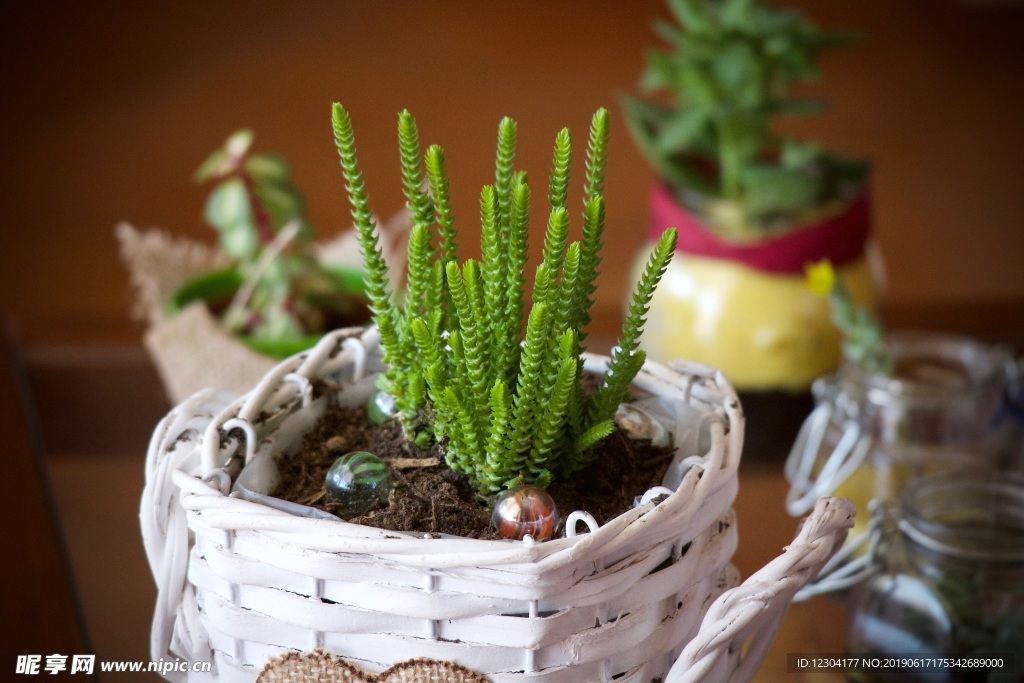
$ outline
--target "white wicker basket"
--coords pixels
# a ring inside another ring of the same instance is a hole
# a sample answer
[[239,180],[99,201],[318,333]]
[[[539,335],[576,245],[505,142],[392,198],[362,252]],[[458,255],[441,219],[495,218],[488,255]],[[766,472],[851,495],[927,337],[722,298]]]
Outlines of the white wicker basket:
[[[141,513],[144,540],[159,592],[151,639],[152,657],[213,662],[214,674],[187,680],[253,681],[271,656],[323,647],[374,673],[413,656],[452,661],[484,674],[495,683],[530,681],[565,683],[596,681],[648,682],[660,677],[670,681],[747,679],[758,664],[793,593],[813,575],[841,543],[853,516],[852,506],[834,499],[817,511],[788,552],[737,590],[738,575],[729,563],[737,538],[733,504],[744,422],[735,393],[719,373],[703,367],[646,365],[634,383],[647,408],[670,425],[677,451],[662,488],[651,490],[633,510],[581,534],[572,522],[565,537],[538,544],[527,541],[489,541],[382,531],[312,514],[311,509],[266,498],[276,479],[276,458],[292,456],[302,434],[315,423],[331,396],[314,396],[313,381],[324,380],[339,387],[336,399],[355,406],[368,398],[379,362],[375,329],[333,332],[312,350],[280,363],[247,395],[202,391],[175,408],[159,425],[150,445]],[[585,367],[602,373],[608,359],[588,355]]]

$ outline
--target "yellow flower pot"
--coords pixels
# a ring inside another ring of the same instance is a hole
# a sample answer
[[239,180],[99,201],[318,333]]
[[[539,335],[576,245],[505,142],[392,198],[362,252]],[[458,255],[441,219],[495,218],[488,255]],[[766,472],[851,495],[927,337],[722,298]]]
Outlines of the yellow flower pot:
[[[679,231],[677,252],[652,301],[642,346],[653,360],[661,362],[682,357],[720,369],[737,388],[749,416],[749,447],[757,458],[763,450],[784,459],[803,419],[814,406],[809,389],[815,379],[838,368],[841,336],[832,322],[829,303],[809,289],[803,268],[827,258],[844,278],[856,301],[872,310],[876,305],[877,291],[868,252],[870,213],[867,193],[818,213],[804,224],[766,236],[729,235],[707,228],[708,221],[683,207],[669,187],[658,186],[650,196],[650,233],[653,240],[670,226]],[[636,269],[642,268],[647,253],[638,255]]]
[[650,197],[651,238],[655,238],[670,226],[679,230],[678,252],[653,300],[643,345],[652,359],[685,358],[718,367],[740,391],[807,391],[814,379],[838,367],[840,335],[832,323],[829,304],[811,291],[804,276],[804,267],[827,258],[841,273],[859,304],[875,307],[875,291],[866,253],[870,218],[867,194],[822,212],[803,225],[762,237],[721,237],[722,231],[711,231],[706,220],[684,207],[667,186],[657,186]]
[[[783,390],[793,392],[805,391],[817,377],[835,370],[839,360],[840,335],[831,321],[828,301],[810,291],[802,274],[766,273],[733,261],[681,253],[671,263],[653,299],[643,344],[652,359],[687,358],[718,368],[738,387],[747,391]],[[839,270],[859,303],[870,306],[876,302],[873,281],[866,257],[862,256]]]

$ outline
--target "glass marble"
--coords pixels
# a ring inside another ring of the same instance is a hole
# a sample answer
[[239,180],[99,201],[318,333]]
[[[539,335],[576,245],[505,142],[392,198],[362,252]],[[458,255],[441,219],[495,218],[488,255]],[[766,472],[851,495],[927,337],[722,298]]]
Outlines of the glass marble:
[[614,417],[614,421],[631,440],[649,440],[654,447],[665,448],[671,444],[671,438],[669,432],[661,423],[645,411],[638,407],[631,404],[624,403],[619,405]]
[[325,476],[326,502],[337,505],[342,516],[351,517],[366,513],[376,507],[387,504],[390,494],[394,487],[388,465],[374,454],[364,451],[357,451],[338,457]]
[[394,396],[383,391],[377,391],[371,397],[367,406],[367,412],[370,422],[375,425],[379,425],[397,414],[398,412]]
[[529,485],[514,487],[503,493],[497,498],[492,516],[492,523],[503,538],[520,540],[529,534],[535,541],[542,541],[551,538],[558,523],[558,513],[553,498],[543,489]]

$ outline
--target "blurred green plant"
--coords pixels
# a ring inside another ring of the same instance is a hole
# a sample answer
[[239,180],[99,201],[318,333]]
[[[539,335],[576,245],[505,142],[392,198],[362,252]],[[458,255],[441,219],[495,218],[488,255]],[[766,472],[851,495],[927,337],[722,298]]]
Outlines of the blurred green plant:
[[346,318],[363,315],[364,305],[358,292],[351,286],[339,287],[338,279],[318,259],[312,226],[306,218],[306,197],[291,183],[288,163],[277,155],[250,152],[254,133],[241,129],[229,137],[223,146],[208,157],[195,174],[196,182],[214,184],[203,211],[206,222],[218,232],[220,248],[234,260],[242,278],[242,284],[221,319],[225,327],[233,333],[244,333],[258,340],[273,341],[292,339],[326,331],[332,318]]
[[795,11],[778,9],[765,0],[669,0],[668,5],[676,22],[657,21],[655,29],[669,47],[649,52],[639,91],[656,99],[624,98],[628,126],[640,148],[666,182],[676,189],[686,204],[717,219],[719,229],[742,236],[790,226],[805,211],[853,196],[860,188],[868,171],[865,163],[830,154],[819,145],[777,135],[770,128],[776,117],[814,115],[825,109],[824,101],[793,96],[793,85],[818,79],[818,57],[824,51],[850,42],[852,34],[821,30]]
[[[493,493],[522,482],[545,486],[557,477],[567,477],[592,462],[594,446],[614,431],[613,415],[646,358],[637,345],[651,297],[675,249],[676,230],[664,232],[639,282],[615,352],[597,391],[587,396],[583,389],[583,329],[589,324],[604,225],[603,185],[608,133],[608,112],[600,108],[592,119],[586,164],[582,239],[570,244],[567,194],[571,149],[569,130],[563,129],[556,138],[548,197],[548,216],[542,263],[538,266],[524,331],[525,268],[531,193],[525,172],[515,171],[516,123],[507,117],[499,124],[495,181],[480,192],[482,260],[457,261],[445,156],[440,146],[431,146],[421,161],[417,126],[407,110],[398,115],[398,126],[405,197],[414,224],[409,239],[407,291],[401,304],[392,295],[356,153],[350,114],[338,103],[333,108],[334,131],[365,266],[371,307],[379,330],[386,369],[379,386],[394,396],[409,436],[430,435],[445,443],[448,466],[470,476],[482,493]],[[432,244],[435,225],[440,248]]]

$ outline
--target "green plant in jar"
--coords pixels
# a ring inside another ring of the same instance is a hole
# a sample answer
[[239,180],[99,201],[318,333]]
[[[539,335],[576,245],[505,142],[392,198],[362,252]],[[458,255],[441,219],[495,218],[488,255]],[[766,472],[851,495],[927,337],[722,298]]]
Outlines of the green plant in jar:
[[850,596],[847,650],[858,655],[881,656],[932,657],[962,660],[962,666],[908,666],[901,672],[863,671],[850,679],[861,681],[911,680],[963,680],[996,682],[1020,680],[1019,657],[1024,641],[1024,525],[1014,512],[1024,501],[1024,479],[1019,472],[980,473],[976,471],[956,470],[920,478],[903,493],[898,504],[890,506],[876,557],[879,573],[869,578]]
[[422,155],[414,117],[403,111],[398,120],[404,190],[413,224],[409,241],[407,290],[401,302],[391,289],[361,173],[350,115],[340,104],[333,105],[334,131],[367,274],[367,289],[386,364],[380,386],[394,397],[409,439],[434,438],[445,443],[447,465],[468,475],[481,492],[491,494],[522,483],[544,487],[554,479],[568,476],[589,464],[594,446],[614,430],[613,416],[646,358],[638,343],[650,299],[675,249],[675,231],[667,231],[659,241],[636,288],[631,307],[607,371],[594,394],[584,394],[582,356],[597,272],[605,217],[603,193],[609,114],[602,108],[593,116],[587,151],[581,240],[570,242],[567,197],[571,152],[570,133],[564,128],[556,138],[547,199],[547,226],[542,259],[528,297],[523,273],[526,266],[528,223],[532,196],[525,172],[515,170],[516,123],[506,117],[499,125],[495,181],[480,192],[481,258],[459,262],[444,152],[435,144]]

